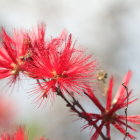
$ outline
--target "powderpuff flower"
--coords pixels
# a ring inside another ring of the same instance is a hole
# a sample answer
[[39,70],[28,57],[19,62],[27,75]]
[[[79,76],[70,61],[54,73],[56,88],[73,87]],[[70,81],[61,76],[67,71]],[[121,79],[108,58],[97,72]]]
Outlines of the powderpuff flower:
[[[45,48],[40,51],[39,47],[34,47],[35,54],[30,66],[27,68],[27,72],[28,70],[30,76],[37,79],[37,80],[41,80],[39,85],[41,90],[43,91],[40,97],[40,98],[45,97],[47,97],[52,91],[56,91],[56,88],[60,88],[60,90],[64,93],[67,89],[71,94],[71,92],[75,92],[80,94],[83,90],[85,88],[94,82],[91,80],[95,79],[93,77],[96,66],[96,60],[93,60],[91,55],[86,56],[84,51],[79,50],[75,48],[75,43],[72,43],[72,36],[70,33],[69,37],[66,32],[63,32],[60,36],[60,37],[52,39],[51,41],[46,43],[47,44]],[[39,89],[37,92],[38,93]]]
[[24,70],[23,69],[25,64],[25,60],[26,60],[30,57],[31,53],[31,45],[30,40],[27,34],[22,31],[18,31],[16,30],[14,31],[12,36],[10,37],[6,32],[4,28],[3,27],[0,36],[1,40],[0,45],[0,79],[7,78],[5,77],[9,77],[11,78],[9,84],[15,83],[15,82],[19,77],[19,73]]
[[[28,140],[28,136],[27,133],[26,133],[24,128],[22,127],[18,127],[15,133],[12,134],[12,135],[4,133],[5,134],[1,134],[0,139],[1,140]],[[34,140],[48,140],[46,139],[42,137],[43,138],[37,139]]]
[[[85,93],[97,107],[100,111],[101,112],[100,114],[92,113],[83,113],[84,116],[91,119],[92,121],[83,128],[85,128],[94,124],[95,124],[98,126],[95,131],[95,132],[91,138],[91,140],[97,140],[98,137],[104,126],[106,129],[106,134],[109,140],[110,138],[110,126],[111,124],[118,130],[123,134],[131,139],[135,139],[135,137],[126,131],[127,129],[128,128],[134,131],[137,131],[132,126],[127,123],[128,122],[130,122],[136,124],[140,124],[140,115],[135,115],[129,116],[125,114],[126,115],[120,115],[116,112],[119,110],[123,108],[126,108],[128,104],[130,104],[137,100],[137,99],[130,99],[132,92],[133,91],[125,91],[127,90],[126,87],[127,87],[131,76],[131,72],[129,71],[126,75],[122,83],[124,83],[124,85],[120,85],[119,89],[115,96],[113,100],[112,99],[113,86],[114,84],[113,77],[110,78],[110,80],[107,93],[106,107],[103,106],[95,96],[93,92],[90,90],[89,89],[87,93]],[[125,88],[124,86],[125,84]]]

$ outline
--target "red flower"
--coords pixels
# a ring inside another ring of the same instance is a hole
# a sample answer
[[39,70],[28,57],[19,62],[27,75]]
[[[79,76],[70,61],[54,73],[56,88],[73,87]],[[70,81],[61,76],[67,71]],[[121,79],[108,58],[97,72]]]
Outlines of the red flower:
[[24,128],[20,127],[19,127],[14,134],[10,135],[11,134],[6,134],[6,133],[1,135],[0,140],[28,140],[28,138],[26,134],[25,133]]
[[14,140],[28,140],[28,138],[27,134],[26,134],[24,129],[21,127],[19,127],[15,133],[14,136]]
[[96,64],[95,62],[97,61],[90,59],[93,57],[90,55],[85,57],[85,53],[86,52],[75,49],[75,44],[72,43],[72,37],[70,34],[67,38],[67,35],[64,31],[59,38],[52,39],[51,41],[46,43],[45,47],[40,50],[40,47],[36,47],[38,43],[35,43],[34,52],[37,55],[34,55],[33,62],[32,62],[30,67],[28,67],[27,71],[30,71],[29,75],[39,80],[43,79],[44,80],[40,85],[41,90],[44,90],[43,95],[40,96],[43,97],[47,97],[51,91],[56,91],[56,88],[60,88],[60,89],[63,93],[66,89],[67,90],[71,92],[76,92],[80,94],[80,92],[90,84],[94,82],[90,80],[93,80],[93,75],[95,68]]
[[1,39],[0,50],[0,79],[6,78],[7,77],[11,77],[10,84],[14,83],[17,79],[19,76],[19,72],[22,71],[23,71],[23,66],[25,63],[25,61],[24,60],[30,57],[30,42],[29,38],[26,34],[21,31],[14,31],[13,36],[11,37],[8,35],[4,29],[2,29],[2,31],[0,35]]
[[[101,114],[85,113],[82,114],[84,115],[92,120],[92,122],[86,125],[85,128],[94,124],[97,124],[97,122],[100,122],[100,126],[99,124],[95,132],[91,138],[91,140],[96,140],[99,136],[99,134],[104,126],[106,127],[106,133],[108,138],[110,138],[110,126],[111,124],[118,130],[123,134],[126,135],[127,131],[126,133],[126,127],[134,131],[137,131],[133,127],[126,123],[129,122],[136,124],[140,124],[140,116],[136,115],[131,116],[121,115],[118,114],[117,111],[125,107],[129,104],[130,104],[137,100],[136,99],[130,100],[131,92],[131,91],[128,92],[128,96],[126,93],[126,90],[124,86],[123,85],[120,85],[119,89],[114,99],[112,101],[112,94],[114,81],[113,83],[113,77],[111,77],[108,88],[107,95],[106,107],[103,107],[99,101],[95,96],[92,91],[88,90],[88,94],[86,93],[85,93],[92,101],[97,107],[101,112]],[[123,82],[125,85],[127,87],[131,76],[131,72],[129,71],[126,75],[123,81]],[[129,133],[127,135],[130,139],[135,139],[135,137]],[[126,120],[127,118],[127,122]]]

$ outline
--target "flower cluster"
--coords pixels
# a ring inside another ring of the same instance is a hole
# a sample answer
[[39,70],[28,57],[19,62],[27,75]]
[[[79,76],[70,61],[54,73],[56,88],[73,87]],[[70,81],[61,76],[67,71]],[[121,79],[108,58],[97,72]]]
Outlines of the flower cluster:
[[[43,99],[56,94],[60,96],[66,103],[68,107],[80,117],[88,122],[83,128],[90,127],[94,127],[95,131],[90,140],[97,140],[100,135],[104,140],[111,140],[110,127],[112,125],[123,134],[125,135],[125,138],[128,137],[131,139],[135,139],[135,137],[127,131],[128,128],[134,131],[137,131],[132,126],[128,124],[130,122],[136,124],[140,124],[140,116],[138,115],[128,116],[127,111],[128,105],[136,101],[138,99],[130,99],[132,92],[128,90],[128,86],[131,76],[131,71],[128,71],[113,100],[112,99],[114,81],[112,76],[110,79],[109,84],[106,96],[106,103],[105,108],[100,102],[94,93],[92,89],[92,85],[94,84],[96,78],[101,81],[102,80],[105,84],[105,79],[107,78],[107,74],[101,71],[95,78],[95,73],[97,65],[96,61],[92,55],[87,55],[84,50],[79,49],[75,44],[73,40],[72,35],[64,31],[56,38],[46,39],[45,33],[45,29],[46,29],[44,24],[40,24],[36,30],[30,31],[15,30],[11,36],[2,28],[0,35],[0,79],[9,78],[8,85],[13,85],[16,81],[20,79],[21,74],[30,78],[36,80],[37,87],[35,88],[33,94],[37,95],[37,101],[41,99],[42,104]],[[76,95],[84,95],[90,99],[96,106],[99,110],[99,114],[93,112],[89,113],[85,110],[77,99]],[[23,128],[18,128],[17,132],[12,135],[4,134],[1,135],[0,140],[28,140],[28,137]],[[121,116],[118,112],[121,108],[125,108],[125,114]],[[106,130],[106,135],[102,131],[105,126]],[[40,140],[45,140],[44,138],[40,138]]]
[[47,97],[49,93],[55,91],[59,87],[63,91],[67,90],[75,92],[79,94],[84,89],[92,83],[93,83],[93,75],[96,65],[96,61],[91,59],[92,55],[85,56],[84,51],[75,48],[75,43],[72,43],[72,34],[68,35],[66,32],[62,32],[62,34],[58,37],[50,40],[45,40],[45,25],[39,25],[37,32],[27,33],[16,31],[14,31],[14,35],[10,37],[5,31],[6,30],[2,29],[1,38],[2,38],[0,52],[0,79],[7,77],[11,77],[10,83],[14,83],[19,76],[20,72],[30,77],[40,81],[39,90],[42,90],[42,97]]

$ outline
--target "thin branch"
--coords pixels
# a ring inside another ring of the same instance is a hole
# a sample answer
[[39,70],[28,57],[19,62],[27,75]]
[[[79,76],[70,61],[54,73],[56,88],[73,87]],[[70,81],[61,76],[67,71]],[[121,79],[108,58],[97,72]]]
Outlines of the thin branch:
[[126,131],[125,136],[123,140],[126,140],[128,133],[129,135],[127,124],[128,126],[128,119],[127,121],[128,112],[127,114],[128,110],[128,106],[129,98],[128,99],[129,95],[128,88],[125,84],[126,83],[122,83],[122,84],[126,91],[127,95],[127,104],[125,109],[126,123]]

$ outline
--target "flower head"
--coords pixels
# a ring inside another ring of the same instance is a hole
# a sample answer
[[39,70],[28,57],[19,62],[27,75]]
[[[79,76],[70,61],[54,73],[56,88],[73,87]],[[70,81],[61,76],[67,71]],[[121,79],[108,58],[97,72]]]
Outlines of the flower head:
[[96,61],[92,59],[92,55],[90,55],[86,56],[84,51],[79,50],[75,48],[75,44],[73,43],[72,42],[72,36],[70,33],[69,37],[64,31],[60,36],[60,37],[52,39],[51,41],[46,43],[45,47],[41,50],[40,51],[40,47],[34,47],[34,53],[36,53],[36,55],[34,55],[33,62],[32,62],[30,67],[28,67],[29,75],[34,78],[38,80],[42,80],[39,85],[41,90],[44,92],[41,96],[42,97],[47,97],[51,91],[56,91],[56,88],[60,88],[60,90],[64,93],[65,89],[71,92],[75,92],[80,94],[80,92],[90,84],[93,83],[93,74],[95,70],[96,65]]
[[84,115],[92,120],[91,123],[88,124],[84,127],[92,126],[93,124],[97,124],[98,121],[102,122],[98,126],[95,132],[91,138],[91,140],[96,140],[99,136],[99,134],[104,126],[106,127],[106,133],[108,138],[110,138],[110,126],[111,124],[118,130],[123,134],[128,136],[131,139],[135,139],[135,137],[126,131],[126,127],[134,131],[136,131],[136,129],[135,129],[126,122],[130,122],[136,124],[140,124],[140,116],[136,115],[128,116],[124,115],[120,115],[116,112],[119,110],[128,106],[128,104],[130,104],[137,100],[137,99],[130,100],[130,99],[132,92],[130,91],[129,90],[127,95],[126,91],[127,92],[125,88],[128,86],[129,81],[131,76],[131,72],[129,71],[126,75],[123,81],[123,83],[126,85],[120,85],[118,92],[117,92],[115,97],[112,101],[112,96],[114,81],[112,76],[110,79],[107,94],[107,96],[106,107],[103,106],[95,96],[91,90],[87,90],[89,91],[86,93],[85,93],[92,101],[97,107],[101,112],[101,114],[87,113],[83,113],[83,115]]
[[6,32],[4,28],[3,28],[0,35],[1,39],[0,48],[0,79],[7,78],[5,77],[9,77],[11,78],[10,83],[11,84],[15,82],[19,77],[19,73],[22,71],[25,64],[25,59],[29,58],[30,56],[30,40],[27,34],[22,31],[14,31],[12,36],[10,37]]

